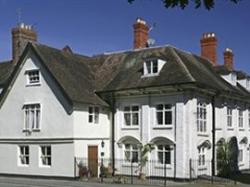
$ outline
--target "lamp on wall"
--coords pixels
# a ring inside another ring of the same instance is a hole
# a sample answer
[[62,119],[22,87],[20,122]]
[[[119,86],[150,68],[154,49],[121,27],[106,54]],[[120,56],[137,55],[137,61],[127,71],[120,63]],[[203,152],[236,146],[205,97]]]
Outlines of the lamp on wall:
[[102,139],[101,146],[103,149],[105,145],[105,143]]

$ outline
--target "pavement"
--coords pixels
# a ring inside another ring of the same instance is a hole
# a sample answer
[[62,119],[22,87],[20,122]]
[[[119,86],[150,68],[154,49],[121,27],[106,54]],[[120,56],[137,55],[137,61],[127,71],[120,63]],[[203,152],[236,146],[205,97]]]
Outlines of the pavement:
[[[44,179],[38,178],[18,177],[0,176],[0,187],[129,187],[133,186],[137,187],[154,186],[160,186],[158,185],[140,185],[122,184],[100,183],[74,180],[58,179]],[[239,182],[236,186],[232,184],[215,184],[213,185],[209,183],[187,182],[176,182],[170,181],[165,185],[168,187],[234,187],[232,186],[239,187],[249,187],[249,185],[239,184]]]

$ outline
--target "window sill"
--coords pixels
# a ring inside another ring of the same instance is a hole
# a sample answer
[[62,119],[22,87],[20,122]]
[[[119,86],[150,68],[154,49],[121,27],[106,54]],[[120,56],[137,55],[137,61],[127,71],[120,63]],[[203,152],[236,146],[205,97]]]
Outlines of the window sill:
[[41,83],[32,83],[34,84],[30,83],[32,84],[26,84],[26,87],[41,86]]
[[239,128],[239,131],[245,131],[245,129],[243,128]]
[[223,129],[221,128],[217,128],[214,130],[220,131]]
[[41,165],[38,167],[43,168],[51,168],[51,165]]
[[121,164],[123,165],[121,166],[126,167],[131,167],[131,165],[134,167],[138,167],[140,165],[137,163],[133,163],[131,164],[130,162],[126,162]]
[[229,131],[233,131],[235,129],[231,127],[228,127],[227,130]]
[[27,133],[36,132],[40,132],[42,130],[40,129],[31,129],[33,130],[27,129],[23,129],[22,132],[29,132]]
[[207,167],[205,166],[198,166],[198,171],[206,171],[207,169]]
[[28,163],[27,165],[23,164],[19,164],[18,167],[26,167],[24,168],[29,167]]
[[209,134],[203,133],[198,133],[198,136],[203,137],[209,137]]
[[40,129],[32,129],[32,132],[40,132],[42,130]]
[[141,76],[141,78],[147,78],[154,77],[159,75],[159,71],[158,73],[146,74]]
[[167,164],[165,167],[164,164],[156,164],[154,167],[154,168],[159,169],[165,169],[166,167],[167,170],[171,170],[172,168],[171,164]]
[[139,127],[122,127],[121,130],[139,130]]
[[155,125],[154,127],[153,125],[153,129],[172,129],[173,127],[173,125],[161,125],[163,126],[159,125]]

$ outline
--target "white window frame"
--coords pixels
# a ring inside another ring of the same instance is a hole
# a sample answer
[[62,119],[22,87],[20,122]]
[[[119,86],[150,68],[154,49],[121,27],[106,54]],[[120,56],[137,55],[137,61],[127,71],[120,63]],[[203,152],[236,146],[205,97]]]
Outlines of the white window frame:
[[244,110],[240,109],[238,111],[238,127],[240,128],[244,128]]
[[[124,146],[123,150],[123,153],[125,162],[131,162],[133,158],[133,155],[136,154],[137,154],[137,158],[132,162],[134,163],[138,163],[139,161],[139,153],[140,155],[139,145],[136,144],[126,143],[122,145]],[[129,159],[128,156],[126,154],[128,153],[129,155]]]
[[88,109],[88,122],[92,124],[99,124],[99,122],[100,108],[97,106],[89,106]]
[[[156,144],[156,153],[157,163],[161,165],[165,165],[165,164],[169,166],[172,165],[172,150],[173,150],[171,146],[171,145],[162,144],[158,144],[157,146]],[[166,154],[168,153],[170,157],[170,163],[166,163]],[[163,154],[162,163],[161,160],[159,158],[159,153],[162,153]],[[160,151],[159,146],[162,146],[162,148]],[[166,148],[167,147],[169,148]]]
[[24,115],[24,123],[23,130],[26,131],[40,131],[41,129],[41,104],[39,103],[31,103],[29,104],[25,104],[23,105]]
[[206,133],[207,131],[207,104],[204,102],[200,102],[200,100],[197,104],[197,132],[202,133]]
[[[45,167],[51,167],[52,165],[52,146],[50,145],[40,145],[39,151],[40,153],[39,152],[40,159],[39,157],[40,162],[40,166]],[[42,150],[44,147],[45,149],[44,154]],[[47,150],[50,149],[50,154],[48,154],[49,151]]]
[[[140,106],[135,104],[136,105],[129,105],[123,106],[123,126],[127,128],[134,127],[139,127],[140,121]],[[127,124],[126,121],[126,117],[124,116],[128,115],[129,117],[130,124]],[[134,123],[134,120],[135,116],[133,115],[137,115],[137,119],[138,123],[136,123],[138,124]],[[134,108],[136,107],[139,109],[137,110],[133,110],[133,108]],[[127,108],[128,110],[125,109]]]
[[243,161],[244,157],[244,150],[243,149],[239,149],[238,160],[239,163],[242,163],[244,160]]
[[41,75],[39,69],[34,69],[32,70],[28,70],[25,72],[27,77],[27,85],[40,85],[41,83]]
[[29,166],[30,162],[30,150],[28,145],[22,145],[18,146],[18,164],[21,166]]
[[[174,108],[172,104],[166,103],[162,104],[164,103],[160,103],[155,105],[155,121],[156,127],[172,127],[174,122]],[[165,123],[166,121],[166,112],[171,112],[171,123],[169,124]],[[159,124],[158,121],[158,113],[162,113],[162,124]],[[163,104],[162,109],[158,109],[158,105],[159,106]],[[170,106],[171,107],[166,107],[166,106]]]
[[206,148],[204,147],[199,147],[198,150],[198,167],[202,167],[206,166]]
[[232,116],[233,112],[233,109],[229,107],[227,107],[227,127],[232,127],[233,118],[233,114]]
[[[144,76],[154,76],[159,74],[159,63],[157,58],[152,58],[154,59],[149,59],[145,60],[144,65],[144,69],[143,73],[144,71]],[[154,72],[155,69],[154,68],[156,65],[156,72]]]

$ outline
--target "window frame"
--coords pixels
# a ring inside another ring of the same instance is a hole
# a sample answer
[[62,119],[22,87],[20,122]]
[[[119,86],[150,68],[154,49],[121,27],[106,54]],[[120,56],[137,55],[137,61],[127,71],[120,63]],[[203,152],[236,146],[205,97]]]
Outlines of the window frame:
[[[18,148],[18,165],[21,166],[29,166],[30,162],[30,149],[28,145],[19,145]],[[27,147],[27,151],[26,149]],[[24,160],[24,164],[23,162]]]
[[[41,74],[39,69],[32,69],[30,70],[26,70],[25,72],[27,79],[27,85],[29,86],[33,86],[40,85],[41,83]],[[38,80],[36,81],[32,81],[31,78],[33,78],[37,76],[38,78]],[[37,73],[37,75],[31,75],[33,73]],[[31,77],[32,76],[34,77]]]
[[[129,105],[124,105],[123,108],[123,127],[128,128],[139,128],[140,124],[140,115],[141,117],[140,111],[141,113],[140,105],[136,104],[131,104]],[[129,115],[127,116],[129,116],[129,124],[127,124],[127,121],[125,116]],[[134,123],[134,119],[136,119],[135,116],[137,113],[137,123],[138,124]],[[136,107],[139,109],[137,110],[133,110],[134,107]],[[126,108],[129,108],[129,110],[126,110]]]
[[241,147],[239,150],[238,157],[238,162],[241,163],[244,161],[244,151]]
[[238,109],[238,127],[242,129],[244,128],[244,110],[242,109]]
[[[148,59],[144,61],[143,74],[143,76],[155,76],[159,74],[159,59],[157,58],[150,58],[152,59]],[[155,68],[156,66],[156,73],[155,71],[154,67]]]
[[36,103],[25,103],[23,106],[24,123],[23,127],[23,131],[40,131],[41,129],[42,110],[42,107],[40,103],[38,102]]
[[[156,155],[157,163],[161,165],[165,165],[170,166],[172,165],[172,153],[173,149],[172,149],[171,145],[165,144],[157,144],[156,147]],[[168,163],[166,163],[166,155],[168,154],[170,158],[169,159],[170,162]],[[159,158],[159,153],[162,153],[162,162]],[[162,150],[159,149],[159,146],[162,146]],[[166,148],[167,147],[169,148]]]
[[[139,157],[140,152],[139,145],[131,143],[124,143],[123,146],[123,158],[125,162],[129,163],[133,162],[131,163],[139,163],[139,159],[140,155]],[[134,160],[133,161],[134,155],[135,154],[137,154],[137,158]],[[128,158],[129,157],[128,159],[126,154],[128,153],[129,154]],[[126,146],[129,146],[129,148],[126,148]]]
[[[99,106],[89,106],[88,109],[88,123],[93,124],[99,124],[100,108]],[[92,112],[89,111],[92,110]]]
[[198,150],[198,167],[205,167],[206,165],[206,148],[204,147],[199,147]]
[[[40,145],[39,150],[39,162],[41,167],[51,167],[52,165],[52,146],[50,145]],[[50,156],[48,153],[47,147],[48,148],[50,149]],[[41,149],[45,148],[46,152],[45,150],[45,154],[43,154],[43,150]],[[45,159],[45,164],[44,162]]]
[[196,110],[197,126],[197,132],[200,133],[207,133],[207,103],[203,101],[198,101],[197,103]]
[[[174,105],[170,103],[157,103],[157,105],[156,103],[154,107],[155,109],[155,127],[172,127],[174,124]],[[171,114],[171,123],[169,124],[166,123],[166,112],[170,112]],[[158,118],[158,113],[162,113],[162,124],[159,123]],[[162,109],[158,109],[159,104],[160,105],[163,105]],[[166,108],[166,105],[170,106],[170,108]]]
[[227,127],[232,128],[233,126],[233,109],[229,107],[227,107]]

